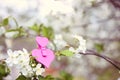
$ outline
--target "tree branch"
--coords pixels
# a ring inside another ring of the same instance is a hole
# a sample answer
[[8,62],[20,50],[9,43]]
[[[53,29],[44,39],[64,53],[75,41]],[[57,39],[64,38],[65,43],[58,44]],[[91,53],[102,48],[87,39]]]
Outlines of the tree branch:
[[120,0],[109,0],[113,5],[115,7],[120,9]]
[[88,50],[84,53],[80,52],[80,54],[85,55],[93,55],[101,58],[112,64],[113,66],[119,70],[120,70],[120,62],[114,60],[104,55],[102,55],[96,52],[91,50]]

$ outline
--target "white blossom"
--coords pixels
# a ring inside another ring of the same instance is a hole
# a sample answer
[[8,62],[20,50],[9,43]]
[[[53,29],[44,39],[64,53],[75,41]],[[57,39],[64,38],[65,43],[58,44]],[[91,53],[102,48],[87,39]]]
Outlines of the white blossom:
[[54,43],[55,43],[58,50],[59,50],[65,47],[66,45],[67,47],[67,43],[63,40],[63,38],[61,34],[56,34],[58,35],[55,35]]
[[[63,38],[61,34],[57,34],[56,33],[55,38],[53,41],[53,43],[52,43],[52,42],[48,44],[48,48],[53,49],[51,50],[55,50],[55,48],[56,46],[56,50],[60,50],[64,48],[66,45],[67,47],[67,43],[64,39],[63,41]],[[55,44],[55,46],[53,44],[54,42]]]
[[18,71],[22,73],[24,75],[30,77],[35,74],[33,73],[36,72],[36,75],[40,75],[45,71],[44,68],[41,68],[41,64],[37,64],[37,65],[34,69],[29,65],[30,59],[30,55],[26,49],[23,49],[23,51],[20,50],[16,51],[13,52],[13,51],[9,49],[7,52],[8,54],[8,58],[6,60],[7,65],[10,67],[14,66],[17,67],[15,68],[19,70]]
[[41,68],[41,64],[36,64],[38,65],[34,68],[33,69],[36,73],[36,75],[41,75],[44,71],[45,73],[45,69],[43,68]]
[[9,57],[6,59],[6,63],[9,64],[7,65],[12,67],[13,65],[18,63],[18,61],[16,60],[19,54],[16,54],[16,52],[11,52],[13,51],[9,49],[7,52]]
[[77,54],[77,53],[81,52],[85,53],[86,49],[86,40],[82,38],[84,37],[81,36],[75,35],[72,37],[78,40],[78,42],[79,46],[76,48],[70,47],[69,50]]

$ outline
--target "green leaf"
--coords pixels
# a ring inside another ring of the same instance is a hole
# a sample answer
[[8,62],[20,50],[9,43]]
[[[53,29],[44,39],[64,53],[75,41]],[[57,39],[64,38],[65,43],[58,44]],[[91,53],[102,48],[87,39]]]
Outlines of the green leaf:
[[0,64],[0,75],[4,77],[8,75],[10,72],[10,71],[6,64]]
[[1,74],[0,76],[0,80],[3,80],[3,76]]
[[45,80],[54,80],[54,79],[51,75],[47,75],[45,78]]
[[57,77],[57,78],[54,79],[56,80],[64,80],[62,79]]
[[42,27],[42,35],[46,37],[48,37],[48,31],[47,27]]
[[68,50],[64,50],[59,52],[61,53],[61,54],[65,56],[73,56],[73,52]]
[[15,29],[10,29],[5,32],[19,32],[14,35],[14,38],[23,37],[21,36],[26,36],[27,34],[22,26],[19,27]]
[[96,50],[98,51],[96,52],[102,53],[100,52],[104,51],[104,44],[100,43],[96,43],[94,45]]
[[18,29],[17,27],[18,33],[19,31],[18,37],[21,37],[27,35],[27,34],[22,26],[21,25]]
[[19,31],[19,28],[15,28],[17,29],[10,29],[5,32],[10,32]]
[[29,78],[23,75],[21,75],[15,80],[31,80],[31,78]]
[[39,35],[40,35],[42,24],[39,26],[36,24],[35,24],[29,28],[34,31]]
[[50,75],[48,75],[45,77],[39,75],[39,77],[38,75],[39,80],[55,80],[55,78],[54,78]]
[[43,76],[39,75],[38,78],[40,80],[45,80]]
[[9,21],[8,18],[5,18],[2,23],[3,27],[4,26],[8,25]]
[[54,30],[50,27],[44,27],[43,25],[42,30],[42,35],[46,37],[50,40],[53,40],[54,38]]
[[0,22],[0,27],[2,27],[2,24]]
[[24,75],[20,75],[16,80],[26,80],[27,79]]
[[73,80],[73,76],[70,74],[64,71],[61,71],[60,74],[62,78],[62,80]]
[[42,34],[43,36],[48,38],[49,40],[53,40],[54,36],[54,32],[52,28],[51,27],[47,27],[42,24],[40,25],[35,24],[29,28],[34,31],[39,35]]

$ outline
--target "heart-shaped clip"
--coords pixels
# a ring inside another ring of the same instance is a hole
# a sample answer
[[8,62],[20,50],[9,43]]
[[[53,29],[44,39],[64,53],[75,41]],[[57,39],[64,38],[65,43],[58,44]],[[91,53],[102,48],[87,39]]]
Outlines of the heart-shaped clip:
[[48,43],[49,42],[47,38],[38,36],[37,38],[36,36],[36,40],[38,47],[38,49],[36,49],[32,50],[32,56],[36,58],[35,59],[46,67],[48,68],[52,62],[54,60],[55,56],[52,50],[51,50],[47,48],[46,47]]

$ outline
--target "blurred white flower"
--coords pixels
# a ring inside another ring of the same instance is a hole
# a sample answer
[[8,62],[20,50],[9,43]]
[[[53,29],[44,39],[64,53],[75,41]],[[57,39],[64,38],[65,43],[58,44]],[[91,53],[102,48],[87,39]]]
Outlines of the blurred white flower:
[[72,47],[69,48],[69,50],[75,53],[77,53],[81,52],[85,53],[86,49],[86,42],[85,38],[84,40],[82,36],[74,35],[73,38],[77,39],[79,42],[78,41],[79,45],[76,49]]
[[72,0],[71,1],[69,0],[65,1],[59,0],[40,0],[40,3],[41,5],[39,9],[40,9],[40,13],[42,17],[46,16],[50,14],[55,15],[60,13],[61,14],[67,14],[75,12],[74,11],[73,7],[71,5]]
[[67,47],[67,43],[63,40],[63,38],[61,34],[56,34],[55,37],[54,42],[56,45],[57,50],[59,50],[65,47],[66,45]]
[[120,80],[120,78],[116,79],[119,80]]
[[77,58],[81,58],[81,54],[74,54],[73,58],[74,57]]
[[[19,11],[19,13],[24,11],[25,10],[29,9],[28,8],[28,7],[27,3],[28,4],[27,0],[22,0],[19,2],[16,0],[10,0],[12,1],[6,0],[2,1],[0,0],[0,3],[3,3],[1,4],[0,5],[3,7],[14,7],[13,9],[13,10],[17,10],[18,13]],[[15,7],[13,6],[17,6]]]
[[0,36],[4,34],[6,30],[5,29],[4,27],[0,27]]
[[6,58],[6,63],[11,66],[14,65],[16,65],[18,69],[19,68],[22,66],[28,65],[29,63],[29,58],[30,54],[28,53],[26,49],[23,49],[23,51],[18,50],[20,51],[14,51],[13,53],[13,51],[9,49],[7,52],[8,56],[7,60]]
[[44,71],[45,73],[45,69],[43,68],[41,68],[41,64],[36,64],[38,65],[34,68],[33,69],[36,73],[36,75],[41,75]]
[[26,76],[30,77],[34,74],[32,69],[30,65],[25,65],[25,66],[19,69],[22,74]]
[[37,75],[40,75],[45,71],[44,68],[41,68],[41,64],[37,64],[37,65],[34,70],[29,64],[30,60],[30,55],[26,49],[23,49],[23,51],[20,50],[16,51],[13,52],[13,51],[9,49],[7,52],[8,54],[8,58],[6,60],[7,65],[10,67],[15,66],[18,70],[20,72],[24,75],[29,77],[33,75],[34,75],[34,71],[35,71]]
[[96,17],[96,20],[103,20],[108,18],[112,13],[112,12],[109,8],[111,7],[105,3],[103,4],[97,9],[93,9],[92,14],[92,16]]
[[[55,36],[55,40],[54,38],[53,42],[52,44],[52,42],[48,44],[48,48],[53,49],[51,50],[55,50],[55,47],[56,47],[56,50],[60,50],[64,48],[66,45],[67,47],[67,44],[65,40],[64,42],[62,35],[60,34],[56,34]],[[54,46],[53,43],[55,44],[57,46]]]
[[14,64],[18,64],[18,61],[16,60],[19,54],[15,53],[17,52],[11,52],[13,51],[9,49],[7,52],[8,56],[9,56],[6,60],[6,64],[7,62],[8,66],[12,67]]

